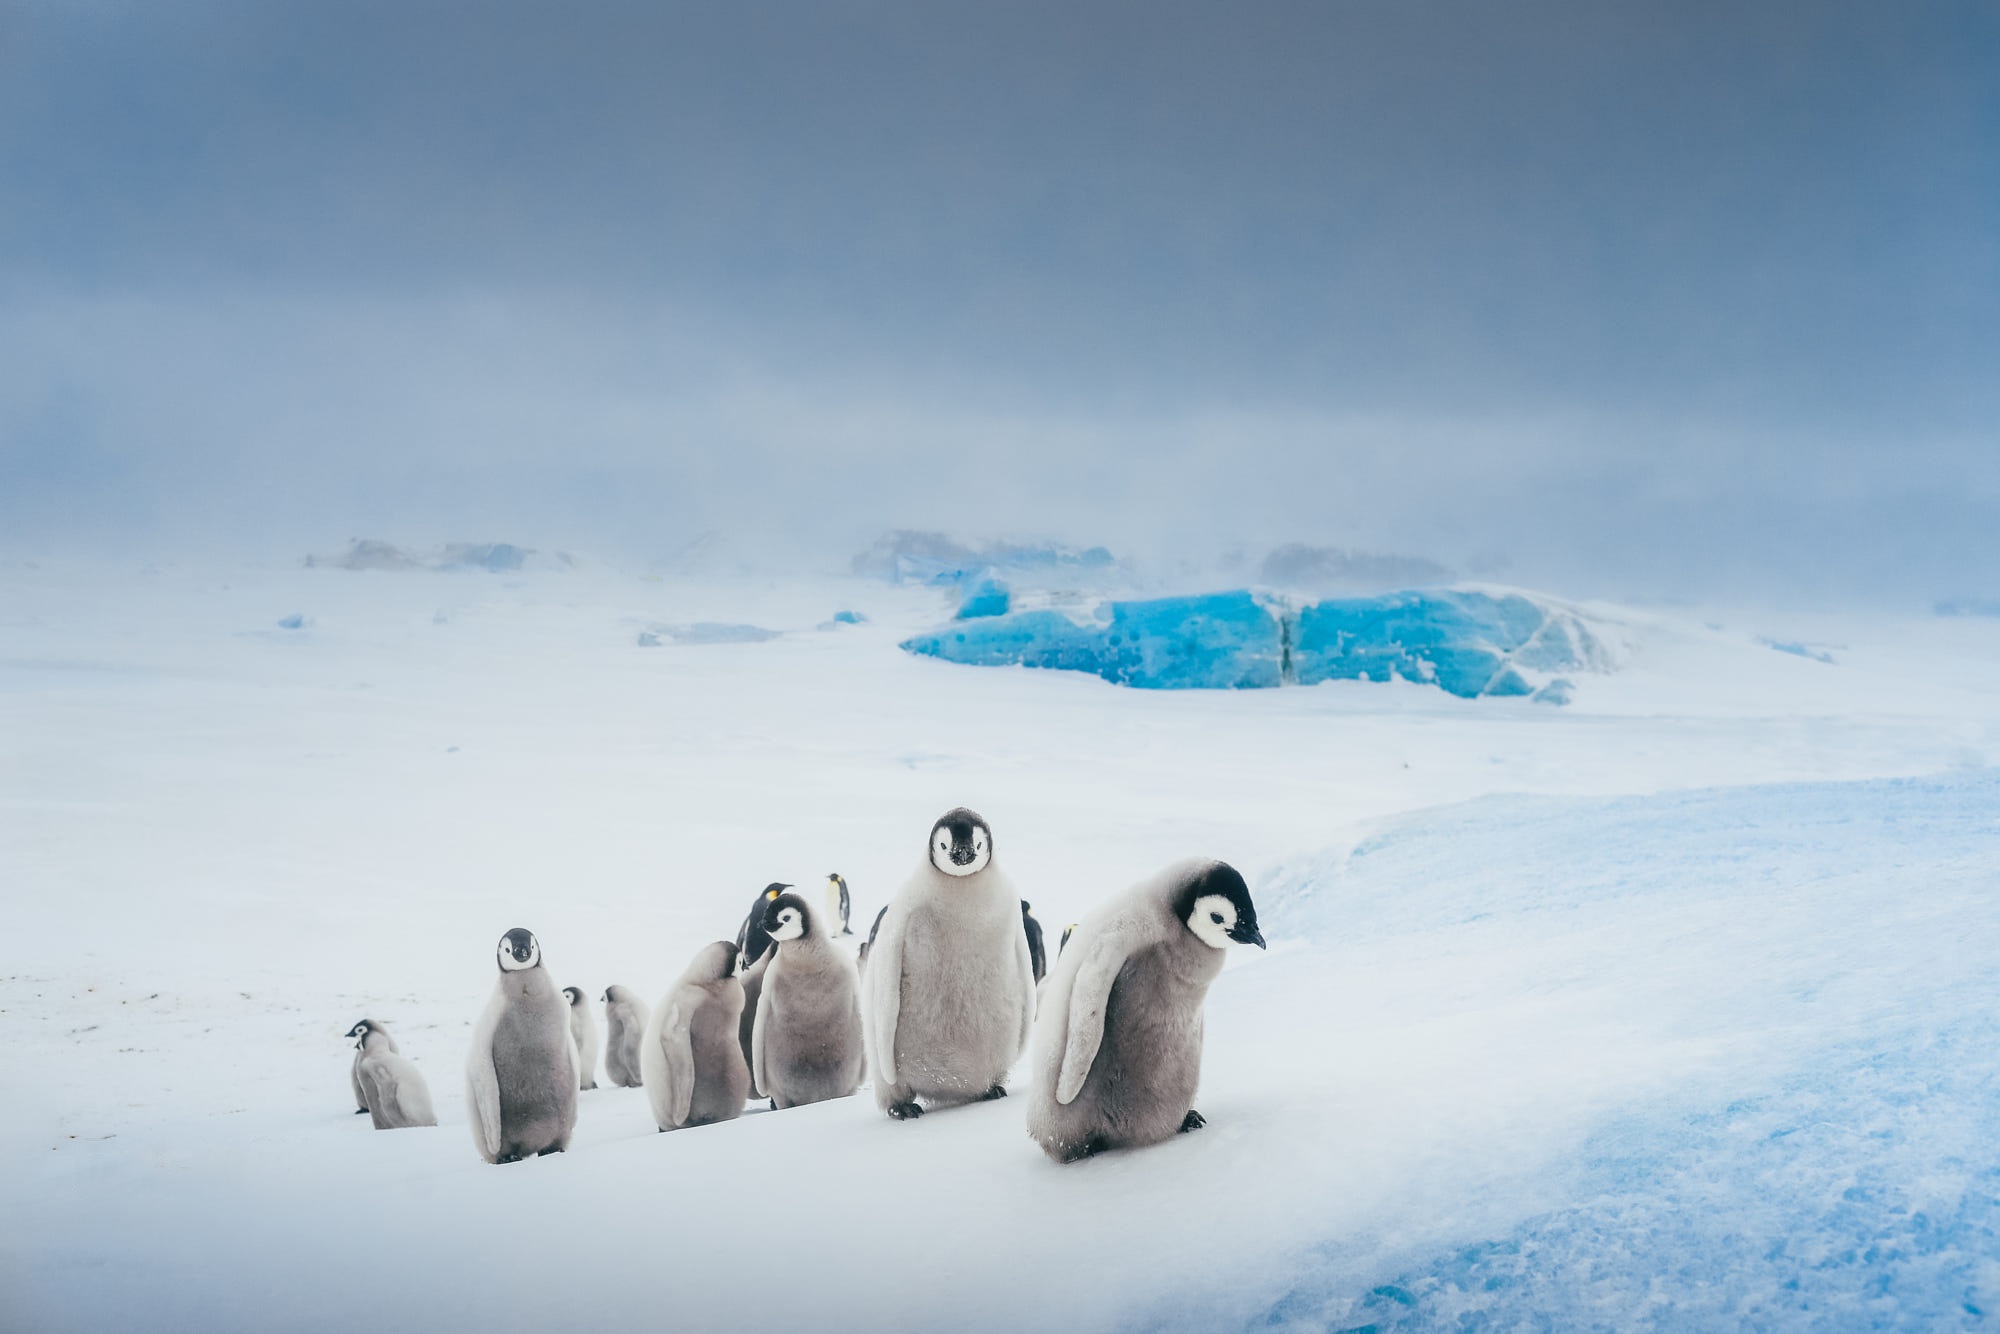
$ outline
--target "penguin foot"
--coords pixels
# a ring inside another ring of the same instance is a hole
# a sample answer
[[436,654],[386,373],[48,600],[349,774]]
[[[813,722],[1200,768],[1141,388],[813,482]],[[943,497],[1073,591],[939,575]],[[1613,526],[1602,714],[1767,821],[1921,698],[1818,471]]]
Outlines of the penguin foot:
[[507,1164],[519,1162],[522,1156],[519,1154],[506,1154],[496,1158],[496,1164]]
[[546,1156],[564,1151],[562,1147],[553,1145],[539,1150],[536,1156]]
[[774,1096],[768,1099],[770,1111],[777,1111],[778,1107]]
[[1191,1109],[1186,1115],[1177,1132],[1183,1134],[1201,1128],[1206,1125],[1206,1120],[1199,1112]]
[[1008,1096],[1006,1088],[1000,1084],[996,1083],[985,1092],[979,1096],[978,1101],[993,1101]]
[[365,1108],[357,1108],[355,1114],[358,1115],[362,1115],[369,1114],[369,1109],[364,1107]]
[[1101,1135],[1093,1134],[1082,1141],[1065,1149],[1061,1161],[1065,1163],[1076,1162],[1094,1156],[1105,1149],[1106,1143]]
[[894,1119],[903,1120],[915,1120],[923,1115],[924,1109],[914,1101],[891,1104],[887,1109],[888,1115]]

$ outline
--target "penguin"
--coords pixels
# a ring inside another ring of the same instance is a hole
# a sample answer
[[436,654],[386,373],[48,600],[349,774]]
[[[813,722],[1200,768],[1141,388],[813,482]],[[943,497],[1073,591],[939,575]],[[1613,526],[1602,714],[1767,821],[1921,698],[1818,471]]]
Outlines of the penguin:
[[1029,1133],[1056,1162],[1073,1162],[1108,1149],[1154,1144],[1201,1127],[1206,1121],[1192,1106],[1200,1075],[1204,998],[1232,942],[1266,947],[1246,883],[1238,872],[1219,860],[1193,859],[1173,864],[1105,904],[1076,927],[1076,954],[1062,953],[1050,977],[1035,1034],[1027,1123]]
[[607,1077],[615,1086],[630,1088],[642,1086],[642,1075],[639,1059],[640,1048],[649,1017],[647,1007],[634,991],[614,984],[603,993],[607,1031],[604,1061]]
[[1027,937],[1022,925],[1019,894],[995,862],[991,829],[978,813],[958,807],[937,819],[928,835],[925,858],[889,905],[871,950],[863,999],[864,1031],[878,1106],[895,1120],[922,1116],[925,1105],[1005,1097],[1004,1078],[1028,1041],[1036,996]]
[[883,920],[888,910],[886,903],[879,911],[871,926],[870,932],[859,948],[857,955],[857,969],[864,973],[870,952],[878,936]]
[[562,993],[568,1002],[570,1027],[578,1052],[579,1089],[593,1090],[598,1087],[594,1077],[600,1056],[600,1040],[595,1023],[582,990],[574,986],[563,988]]
[[436,1126],[438,1122],[427,1085],[417,1066],[401,1054],[388,1034],[367,1021],[355,1026],[359,1031],[357,1080],[368,1101],[373,1127],[378,1130]]
[[854,934],[850,928],[850,897],[847,883],[841,875],[836,872],[828,874],[825,892],[826,912],[824,918],[830,937],[848,937]]
[[738,974],[738,949],[732,942],[719,941],[704,947],[654,1010],[646,1028],[638,1057],[644,1086],[661,1132],[729,1120],[741,1115],[750,1087],[750,1076],[739,1045],[738,1029],[745,992]]
[[541,947],[532,932],[516,927],[501,937],[497,949],[499,976],[494,993],[474,1033],[468,1071],[469,1122],[478,1152],[489,1163],[506,1163],[566,1149],[575,1128],[578,1089],[576,1046],[570,1032],[566,1003],[542,965]]
[[766,970],[771,960],[771,940],[761,923],[765,906],[793,886],[774,882],[759,893],[739,930],[737,939],[742,981],[745,991],[745,1007],[740,1021],[739,1034],[743,1059],[752,1072],[751,1098],[764,1097],[756,1083],[752,1049],[756,1009]]
[[786,893],[768,903],[763,924],[776,946],[761,991],[753,1035],[753,1066],[757,1086],[777,1110],[851,1095],[860,1086],[865,1070],[856,967],[843,951],[834,947],[827,924],[817,918],[801,895]]
[[1033,980],[1039,985],[1046,973],[1046,961],[1043,931],[1039,922],[1033,915],[1029,901],[1022,900],[1020,905],[1024,929],[1028,942]]
[[1079,923],[1072,922],[1064,927],[1059,941],[1058,956],[1066,949]]
[[350,1080],[356,1106],[356,1114],[368,1114],[370,1110],[360,1075],[363,1052],[361,1039],[370,1031],[379,1033],[389,1052],[400,1052],[394,1038],[380,1022],[364,1018],[356,1023],[344,1036],[357,1039],[355,1056],[350,1066]]

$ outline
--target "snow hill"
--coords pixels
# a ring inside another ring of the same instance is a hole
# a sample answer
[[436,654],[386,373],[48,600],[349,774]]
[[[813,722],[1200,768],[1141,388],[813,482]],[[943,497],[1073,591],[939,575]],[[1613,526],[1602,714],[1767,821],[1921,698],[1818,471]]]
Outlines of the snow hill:
[[[896,647],[953,614],[959,591],[921,584],[661,578],[589,564],[562,571],[80,565],[0,565],[0,867],[13,959],[0,979],[0,1326],[9,1330],[534,1329],[962,1329],[1979,1327],[1999,1297],[1995,884],[2000,858],[2000,620],[1589,610],[1619,631],[1620,670],[1586,677],[1567,709],[1393,680],[1252,691],[1125,690],[1080,672],[974,672]],[[1274,948],[1234,959],[1211,993],[1199,1134],[1059,1169],[1027,1140],[1014,1099],[892,1124],[861,1098],[659,1136],[637,1089],[587,1092],[572,1152],[499,1169],[478,1161],[465,1124],[461,1068],[503,929],[535,929],[558,983],[660,995],[702,942],[730,935],[757,886],[844,873],[864,923],[917,862],[931,818],[962,801],[992,820],[998,854],[1053,935],[1102,896],[1186,853],[1222,855],[1250,874]],[[349,1105],[347,1027],[364,1015],[386,1020],[437,1096],[438,1128],[374,1133]],[[654,634],[701,625],[758,626],[768,639]],[[1769,645],[1831,645],[1832,663]]]

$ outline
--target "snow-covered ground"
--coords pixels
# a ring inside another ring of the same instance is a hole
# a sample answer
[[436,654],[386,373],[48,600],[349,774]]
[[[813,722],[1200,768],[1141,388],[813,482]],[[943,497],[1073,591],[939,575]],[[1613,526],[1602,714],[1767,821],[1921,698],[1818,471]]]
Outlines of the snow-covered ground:
[[[2000,703],[2000,619],[1592,609],[1622,646],[1622,670],[1583,678],[1568,708],[1356,682],[1250,692],[1133,692],[1082,675],[954,666],[895,648],[951,614],[945,594],[845,578],[646,577],[587,562],[498,573],[42,562],[0,565],[0,868],[10,945],[0,974],[0,1327],[27,1329],[1003,1328],[1496,1326],[1976,1326],[2000,1297]],[[845,873],[862,926],[918,860],[931,818],[958,803],[990,818],[999,855],[1053,934],[1102,895],[1191,852],[1226,857],[1250,874],[1274,949],[1234,960],[1211,994],[1201,1133],[1062,1169],[1042,1158],[1008,1100],[892,1124],[864,1097],[661,1137],[637,1089],[587,1092],[572,1152],[498,1170],[478,1161],[465,1126],[461,1066],[506,927],[536,930],[558,983],[660,994],[702,942],[730,935],[758,886]],[[384,1134],[351,1113],[344,1030],[364,1014],[388,1021],[433,1088],[443,1125]],[[658,630],[704,625],[782,631],[762,642]]]

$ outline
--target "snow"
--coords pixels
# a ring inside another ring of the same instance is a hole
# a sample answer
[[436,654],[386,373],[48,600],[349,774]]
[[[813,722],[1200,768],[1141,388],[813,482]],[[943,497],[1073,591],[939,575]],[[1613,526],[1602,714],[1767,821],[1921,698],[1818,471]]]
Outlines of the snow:
[[[1282,599],[1247,590],[1150,600],[1105,602],[1084,618],[1056,608],[1007,613],[1004,598],[981,600],[981,584],[958,614],[958,620],[985,618],[978,626],[956,625],[904,641],[905,650],[973,666],[1013,665],[1087,672],[1117,684],[1147,689],[1240,689],[1341,680],[1424,682],[1464,698],[1533,695],[1558,671],[1609,671],[1616,658],[1580,612],[1545,599],[1473,589],[1408,591],[1363,598],[1330,599],[1293,608]],[[1566,703],[1574,684],[1540,694],[1543,703]]]
[[[297,565],[117,568],[42,558],[0,566],[0,868],[13,944],[0,986],[0,1326],[12,1329],[658,1328],[1003,1329],[1493,1327],[1950,1327],[1994,1308],[2000,928],[1989,905],[2000,852],[2000,622],[1987,618],[1817,616],[1722,607],[1578,611],[1620,669],[1587,677],[1568,708],[1347,679],[1291,690],[1125,690],[1080,672],[972,672],[896,647],[952,613],[955,590],[868,584],[868,622],[804,634],[857,595],[851,580],[655,577],[599,566],[391,578]],[[588,1091],[571,1152],[499,1169],[478,1161],[464,1120],[464,1043],[493,983],[492,942],[512,925],[536,931],[558,985],[629,985],[654,1002],[705,941],[731,936],[757,886],[846,874],[864,923],[918,860],[931,819],[962,801],[993,822],[997,855],[1054,936],[1103,896],[1186,854],[1222,855],[1248,873],[1274,948],[1238,953],[1209,996],[1201,1132],[1063,1169],[1029,1142],[1012,1098],[892,1124],[863,1097],[659,1136],[640,1090]],[[440,1127],[377,1133],[351,1111],[345,1029],[365,1014],[387,1021],[435,1095]],[[641,650],[641,626],[756,625],[777,638]],[[1838,671],[1760,642],[1842,643]],[[269,628],[303,608],[311,634]]]

